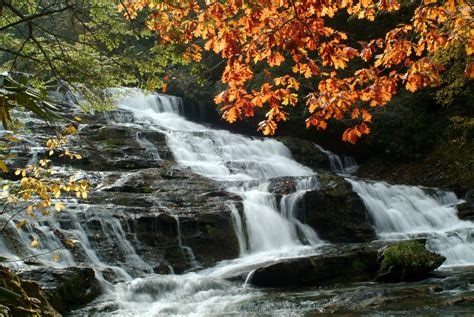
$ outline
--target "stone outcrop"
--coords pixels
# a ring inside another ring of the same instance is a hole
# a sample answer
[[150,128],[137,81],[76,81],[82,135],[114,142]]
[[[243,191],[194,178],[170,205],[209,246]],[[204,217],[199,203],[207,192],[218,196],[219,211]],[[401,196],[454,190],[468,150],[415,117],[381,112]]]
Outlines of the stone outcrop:
[[430,251],[425,248],[423,244],[418,241],[403,241],[386,247],[382,250],[380,258],[381,259],[380,268],[377,275],[377,280],[388,281],[396,281],[417,280],[425,278],[431,272],[440,266],[446,259],[445,257]]
[[251,278],[251,284],[262,287],[275,287],[318,286],[331,284],[364,281],[371,281],[375,279],[380,279],[392,281],[398,281],[422,279],[442,264],[446,258],[426,250],[422,242],[414,241],[405,241],[397,243],[379,242],[333,246],[328,246],[322,249],[320,254],[311,256],[287,259],[272,263],[256,269]]
[[39,285],[42,292],[50,304],[60,313],[65,313],[73,309],[89,303],[101,294],[101,288],[97,279],[96,279],[94,270],[90,268],[73,267],[63,268],[56,268],[40,267],[35,269],[26,271],[19,274],[22,279],[36,281]]
[[281,142],[288,147],[291,152],[294,159],[298,162],[315,170],[324,169],[329,170],[330,166],[329,160],[326,154],[321,151],[315,146],[313,142],[298,138],[289,136],[285,136],[283,137],[278,137],[277,140]]
[[320,184],[320,189],[305,193],[302,199],[302,206],[304,218],[304,222],[310,225],[317,231],[320,238],[334,243],[345,242],[363,242],[370,241],[376,238],[375,232],[370,220],[369,215],[362,201],[358,195],[352,191],[352,187],[343,177],[337,176],[327,172],[321,172],[317,174]]
[[[376,239],[376,234],[368,213],[361,198],[352,190],[351,184],[342,177],[327,171],[319,170],[316,177],[319,184],[316,189],[308,191],[297,201],[297,218],[304,223],[310,225],[318,234],[320,238],[332,243],[363,242],[367,242]],[[300,178],[290,177],[279,177],[271,180],[269,188],[276,196],[277,203],[279,204],[283,196],[295,192],[296,188],[295,183]]]
[[4,317],[28,317],[33,316],[60,317],[59,313],[52,307],[46,298],[45,294],[37,283],[32,281],[20,278],[8,268],[0,266],[0,316]]

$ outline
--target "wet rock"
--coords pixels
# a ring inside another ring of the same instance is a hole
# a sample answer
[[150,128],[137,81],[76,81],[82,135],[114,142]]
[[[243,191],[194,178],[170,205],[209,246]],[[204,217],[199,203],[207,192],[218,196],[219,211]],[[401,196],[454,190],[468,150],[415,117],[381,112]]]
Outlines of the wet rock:
[[470,290],[474,281],[473,267],[459,267],[452,269],[446,269],[434,272],[433,277],[421,281],[390,284],[382,283],[364,283],[350,284],[343,288],[333,289],[328,289],[325,295],[318,298],[307,298],[308,301],[315,300],[318,304],[319,311],[326,313],[344,313],[348,315],[370,314],[397,315],[406,315],[408,311],[416,311],[416,314],[439,316],[450,315],[460,316],[469,315],[472,311],[472,305],[474,301],[474,296]]
[[[429,251],[418,241],[387,242],[381,241],[377,242],[342,245],[332,245],[321,248],[320,254],[316,255],[281,260],[275,263],[271,263],[255,269],[251,281],[253,285],[263,287],[290,287],[332,285],[330,284],[366,281],[371,281],[378,279],[393,281],[422,279],[442,264],[445,258]],[[400,247],[411,250],[400,255],[398,251]],[[393,250],[396,250],[397,260],[393,260]]]
[[369,215],[360,197],[352,191],[352,186],[342,177],[334,175],[328,172],[319,172],[318,177],[320,184],[320,189],[306,192],[302,199],[302,206],[304,218],[303,222],[314,228],[318,234],[320,238],[333,243],[344,242],[364,242],[376,239],[376,234],[370,220]]
[[458,212],[457,214],[459,218],[465,220],[474,221],[474,190],[470,191],[469,191],[465,194],[464,199],[465,201],[457,206]]
[[21,278],[6,267],[0,267],[0,281],[2,282],[0,286],[0,315],[20,317],[41,316],[55,317],[60,316],[56,310],[51,306],[39,285],[35,282]]
[[58,312],[63,313],[67,312],[73,309],[88,303],[100,295],[101,289],[98,281],[95,277],[95,273],[93,269],[89,268],[72,267],[66,268],[55,268],[42,267],[32,270],[23,272],[19,274],[22,278],[32,280],[38,283],[49,302]]
[[294,160],[315,170],[320,169],[324,169],[329,170],[330,166],[329,160],[326,154],[324,153],[315,146],[313,142],[289,136],[285,136],[283,137],[278,137],[277,140],[283,143],[290,150]]
[[440,266],[446,259],[445,257],[430,251],[426,249],[424,245],[418,241],[404,241],[388,246],[382,251],[380,269],[377,275],[377,280],[390,281],[396,281],[417,280],[425,278],[431,272]]
[[0,306],[0,317],[9,317],[13,316],[11,315],[11,311],[7,306],[1,305]]
[[172,155],[166,143],[166,138],[164,134],[157,131],[120,126],[111,125],[105,126],[94,124],[83,127],[74,142],[81,150],[82,160],[69,161],[53,156],[52,158],[55,162],[70,165],[72,164],[87,170],[107,171],[139,169],[146,168],[157,167],[161,166],[161,161],[156,159],[155,155],[158,154],[161,159],[172,159]]
[[[210,266],[221,260],[238,257],[239,253],[238,241],[234,231],[229,203],[241,209],[240,197],[222,189],[222,185],[214,181],[192,173],[178,169],[172,164],[163,164],[162,168],[149,168],[126,173],[122,172],[108,173],[98,186],[98,191],[91,194],[88,202],[92,204],[87,216],[78,211],[78,218],[88,230],[89,239],[93,248],[104,262],[121,267],[134,276],[139,276],[143,265],[132,261],[117,250],[124,250],[128,246],[120,244],[122,239],[107,239],[111,232],[118,232],[123,228],[123,235],[131,244],[138,254],[156,273],[179,273],[196,268],[193,258],[202,267]],[[72,225],[65,219],[61,226],[68,228]],[[81,256],[77,255],[77,261],[81,262]]]
[[269,191],[274,194],[278,196],[287,195],[292,193],[295,192],[296,188],[295,183],[296,178],[294,177],[280,177],[278,178],[274,178],[270,180]]
[[287,259],[256,269],[251,280],[252,285],[263,287],[282,287],[320,285],[324,285],[332,283],[341,282],[369,280],[374,276],[378,269],[377,261],[379,244],[372,245],[359,245],[330,247],[329,250],[323,250],[321,254],[312,256]]

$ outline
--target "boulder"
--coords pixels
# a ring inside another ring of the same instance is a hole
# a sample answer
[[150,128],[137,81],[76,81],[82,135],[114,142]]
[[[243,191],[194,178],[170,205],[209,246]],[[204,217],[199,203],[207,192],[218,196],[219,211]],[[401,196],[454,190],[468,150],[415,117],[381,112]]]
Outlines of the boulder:
[[472,191],[469,191],[465,194],[464,199],[465,201],[457,206],[458,212],[457,214],[459,218],[463,220],[474,221],[474,190],[470,190]]
[[333,243],[350,242],[366,242],[376,239],[376,233],[371,223],[369,215],[360,197],[352,190],[352,186],[342,177],[326,172],[321,172],[317,174],[321,186],[319,189],[306,192],[302,198],[303,222],[314,228],[318,234],[320,238]]
[[[229,203],[233,203],[239,209],[243,208],[239,196],[223,190],[220,184],[207,178],[178,169],[171,164],[163,164],[161,168],[152,168],[126,172],[113,172],[108,174],[98,186],[99,191],[92,193],[88,199],[91,215],[83,215],[79,210],[77,217],[88,229],[89,239],[93,248],[106,263],[122,267],[133,276],[140,276],[142,267],[128,261],[126,254],[122,254],[119,239],[108,239],[106,229],[120,224],[128,241],[132,244],[138,255],[158,273],[180,273],[197,267],[192,262],[192,252],[199,265],[204,267],[211,266],[222,260],[238,257],[240,252],[237,238],[234,231]],[[72,220],[64,219],[61,224],[65,229],[74,226],[67,222]],[[82,262],[79,254],[76,261]]]
[[21,278],[9,269],[0,266],[0,281],[2,282],[0,285],[0,316],[6,316],[25,317],[36,316],[57,317],[61,315],[51,306],[39,285],[35,282]]
[[23,278],[37,282],[40,286],[42,291],[50,304],[60,313],[64,313],[90,302],[101,294],[101,288],[97,279],[96,279],[94,270],[90,268],[74,267],[62,268],[41,267],[18,274]]
[[379,244],[371,245],[355,245],[348,245],[330,246],[322,250],[321,254],[305,257],[301,257],[282,260],[259,268],[255,270],[251,279],[251,284],[261,287],[292,287],[321,285],[325,285],[338,282],[358,281],[369,280],[375,275],[378,269],[377,261]]
[[445,257],[430,251],[425,248],[424,244],[418,241],[403,241],[384,248],[381,255],[381,262],[379,271],[377,274],[377,280],[388,281],[396,281],[417,280],[425,278],[431,272],[440,266],[446,259]]
[[314,170],[323,169],[330,170],[330,164],[327,155],[317,148],[313,142],[298,138],[289,136],[284,136],[282,137],[278,137],[277,140],[283,143],[291,152],[293,159],[300,163],[313,169]]
[[287,287],[316,286],[340,283],[380,280],[392,281],[396,282],[406,280],[417,280],[422,279],[442,264],[445,258],[427,250],[421,242],[416,241],[388,242],[378,241],[377,242],[330,246],[323,247],[317,255],[280,260],[275,263],[267,264],[254,270],[250,281],[253,285],[261,287]]

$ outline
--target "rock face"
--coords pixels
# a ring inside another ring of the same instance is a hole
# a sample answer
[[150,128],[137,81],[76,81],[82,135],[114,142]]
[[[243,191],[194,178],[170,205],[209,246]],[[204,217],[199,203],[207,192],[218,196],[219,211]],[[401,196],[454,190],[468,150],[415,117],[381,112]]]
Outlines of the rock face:
[[[315,229],[321,239],[334,243],[361,242],[367,242],[376,239],[376,234],[368,213],[361,198],[352,190],[352,185],[342,177],[320,169],[317,173],[317,184],[316,189],[307,191],[300,197],[296,203],[297,213],[296,215],[299,220]],[[270,180],[269,190],[276,195],[278,205],[284,196],[295,192],[296,188],[296,183],[299,178],[291,177],[281,177]]]
[[386,247],[382,250],[380,269],[377,275],[377,280],[388,281],[393,281],[418,280],[426,277],[431,272],[440,266],[446,259],[445,257],[429,251],[425,248],[423,244],[417,241],[403,241]]
[[473,190],[466,192],[464,199],[466,201],[457,206],[458,212],[458,214],[457,214],[459,218],[465,220],[474,221],[474,190]]
[[[122,227],[129,228],[130,239],[138,252],[147,262],[155,264],[155,271],[161,273],[169,273],[169,264],[176,274],[193,268],[191,250],[200,266],[206,267],[214,264],[218,261],[238,257],[239,253],[238,241],[234,231],[230,210],[227,204],[231,202],[241,209],[240,197],[225,191],[216,183],[206,178],[177,169],[171,164],[164,164],[159,168],[138,170],[124,175],[120,173],[111,173],[101,182],[102,190],[90,199],[94,202],[107,202],[115,207],[110,211],[123,223]],[[102,236],[100,222],[90,224],[96,235]],[[97,246],[99,250],[112,241],[102,241],[98,240]],[[110,259],[119,266],[123,259]],[[111,251],[117,247],[111,244],[109,248]]]
[[358,195],[352,191],[351,185],[341,177],[327,172],[319,172],[318,177],[320,184],[320,189],[306,192],[302,199],[302,207],[304,218],[304,222],[313,227],[321,238],[333,243],[346,242],[364,242],[374,240],[376,235],[365,207],[362,201]]
[[[158,131],[109,123],[102,115],[94,117],[85,116],[82,122],[86,124],[80,129],[79,134],[71,143],[81,150],[82,160],[67,160],[54,155],[50,157],[56,165],[62,165],[65,169],[58,172],[66,174],[71,170],[85,171],[89,180],[96,189],[91,192],[87,200],[87,205],[68,205],[66,212],[57,216],[60,228],[54,232],[61,241],[72,238],[67,231],[77,229],[77,222],[83,228],[93,250],[102,262],[122,267],[133,276],[140,276],[147,264],[146,272],[169,273],[180,273],[187,270],[210,266],[221,260],[239,257],[238,241],[234,232],[229,202],[241,210],[240,197],[223,190],[223,185],[185,170],[177,168],[166,142],[166,136]],[[39,146],[33,156],[28,147],[22,145],[17,148],[20,157],[25,158],[24,164],[35,156],[47,157],[47,150]],[[76,263],[88,264],[86,251],[76,247],[73,253]],[[119,117],[125,121],[134,121],[129,113],[118,110],[109,115]],[[44,123],[32,121],[28,127],[36,131],[47,131]],[[11,249],[21,250],[20,242],[14,239],[6,243]],[[142,258],[146,264],[133,261],[133,256]],[[45,141],[48,136],[40,134]]]
[[[474,273],[471,267],[451,269],[449,272],[445,270],[434,273],[432,278],[416,282],[391,284],[388,288],[386,283],[359,283],[348,292],[329,289],[328,293],[330,299],[319,294],[315,297],[307,298],[308,301],[315,301],[319,311],[328,314],[343,314],[347,316],[355,316],[371,314],[376,315],[392,314],[397,315],[417,315],[444,316],[449,315],[464,316],[472,314],[472,309],[474,301],[474,295],[470,292],[465,293],[459,290],[467,290],[474,281]],[[413,310],[414,314],[406,313]]]
[[[251,281],[253,285],[265,287],[316,286],[337,283],[343,283],[359,281],[370,281],[376,278],[391,281],[401,281],[409,279],[423,279],[432,271],[441,265],[445,258],[429,251],[419,241],[403,241],[386,247],[387,242],[377,242],[361,244],[330,246],[325,249],[318,255],[282,260],[276,263],[269,264],[254,271]],[[406,252],[398,250],[411,250]]]
[[101,294],[101,289],[98,281],[95,277],[95,273],[93,269],[89,268],[72,267],[64,268],[53,268],[42,267],[35,269],[18,274],[24,279],[36,281],[40,286],[42,291],[50,304],[60,313],[64,313],[88,303]]
[[39,316],[56,317],[60,317],[59,313],[51,306],[42,290],[37,283],[32,281],[23,279],[19,277],[7,268],[3,267],[0,267],[0,278],[1,282],[0,291],[0,316],[10,317],[8,316],[21,317]]
[[278,137],[277,139],[288,147],[291,152],[293,157],[296,161],[313,169],[313,170],[324,169],[329,170],[330,166],[329,160],[326,154],[319,150],[312,142],[305,140],[288,136],[283,137]]
[[353,244],[355,245],[333,246],[321,251],[323,252],[319,255],[284,260],[256,269],[250,281],[254,285],[264,287],[278,287],[299,286],[320,285],[337,282],[344,282],[366,280],[370,280],[376,273],[378,269],[377,261],[378,257],[378,245],[371,246]]

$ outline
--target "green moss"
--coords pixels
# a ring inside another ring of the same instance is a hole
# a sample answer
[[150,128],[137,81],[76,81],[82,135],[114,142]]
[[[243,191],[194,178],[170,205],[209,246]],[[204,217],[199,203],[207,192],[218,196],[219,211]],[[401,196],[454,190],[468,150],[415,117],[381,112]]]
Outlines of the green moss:
[[367,263],[362,260],[363,259],[357,258],[353,260],[351,264],[352,271],[356,273],[363,272],[365,272],[367,268]]
[[147,193],[148,194],[153,192],[153,189],[149,186],[145,186],[142,188],[142,192],[145,193]]
[[385,249],[383,253],[383,258],[381,262],[378,275],[384,279],[391,280],[396,280],[417,279],[425,277],[430,272],[437,268],[444,262],[445,258],[437,254],[428,251],[423,244],[417,241],[403,241],[390,246]]
[[383,260],[380,268],[382,272],[388,272],[391,267],[395,265],[405,267],[420,267],[425,263],[426,259],[426,250],[424,246],[420,243],[415,241],[410,241],[406,242],[402,242],[388,247],[384,254]]
[[22,280],[7,268],[0,267],[0,304],[8,307],[14,316],[22,317],[51,316],[59,316],[57,314],[45,298],[39,286],[35,282]]
[[120,144],[113,139],[105,139],[107,140],[103,140],[99,141],[101,145],[105,148],[110,149],[116,149],[120,148]]
[[210,225],[206,225],[206,230],[209,236],[212,237],[216,236],[218,233],[216,229],[215,227],[214,229],[214,227]]

